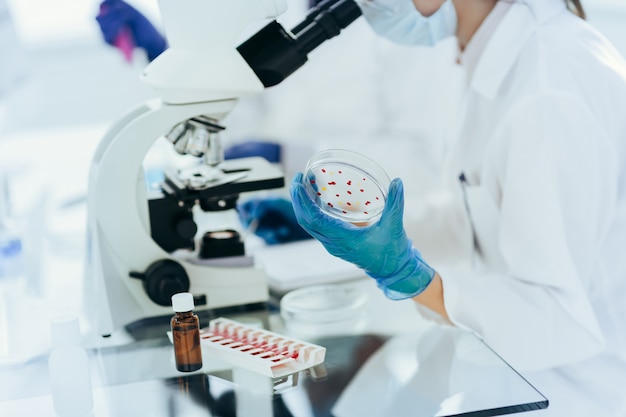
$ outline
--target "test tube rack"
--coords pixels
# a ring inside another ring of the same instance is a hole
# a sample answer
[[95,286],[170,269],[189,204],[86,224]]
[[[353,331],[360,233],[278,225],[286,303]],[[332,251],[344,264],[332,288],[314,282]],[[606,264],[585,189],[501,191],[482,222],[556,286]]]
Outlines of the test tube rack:
[[200,330],[200,338],[203,354],[209,355],[239,366],[273,378],[282,378],[316,366],[322,364],[325,359],[326,348],[313,344],[289,338],[282,335],[224,318],[218,318],[210,321],[209,326]]

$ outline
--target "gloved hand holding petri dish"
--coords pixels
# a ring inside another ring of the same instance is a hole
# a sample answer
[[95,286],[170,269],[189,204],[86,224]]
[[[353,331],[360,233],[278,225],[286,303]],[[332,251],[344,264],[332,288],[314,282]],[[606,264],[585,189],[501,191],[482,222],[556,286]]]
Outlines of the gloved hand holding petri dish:
[[414,297],[424,291],[435,275],[435,271],[423,259],[406,234],[403,224],[404,202],[404,188],[400,177],[390,181],[386,173],[376,163],[357,153],[343,150],[328,150],[315,155],[309,162],[305,173],[297,173],[292,181],[290,193],[297,221],[307,232],[321,243],[330,254],[354,264],[375,280],[388,298],[396,300]]
[[391,181],[385,171],[374,161],[356,152],[340,149],[332,149],[319,152],[309,159],[302,179],[304,187],[308,195],[322,211],[332,217],[360,226],[366,226],[374,223],[379,219],[384,207],[389,187]]

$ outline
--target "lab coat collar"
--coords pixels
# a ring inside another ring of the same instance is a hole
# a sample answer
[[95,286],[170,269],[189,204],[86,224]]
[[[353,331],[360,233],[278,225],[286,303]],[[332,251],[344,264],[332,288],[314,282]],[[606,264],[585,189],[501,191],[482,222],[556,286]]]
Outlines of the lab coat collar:
[[509,72],[527,41],[540,25],[566,8],[565,2],[561,0],[515,0],[484,48],[473,72],[470,76],[470,87],[489,99],[495,98],[503,81]]

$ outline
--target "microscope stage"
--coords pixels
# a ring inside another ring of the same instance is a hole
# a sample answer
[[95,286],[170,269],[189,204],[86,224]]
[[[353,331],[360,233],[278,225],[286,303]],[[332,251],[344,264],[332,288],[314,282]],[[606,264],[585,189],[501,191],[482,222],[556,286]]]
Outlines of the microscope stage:
[[260,157],[250,157],[227,160],[214,169],[219,174],[214,177],[205,177],[203,185],[201,179],[197,182],[202,185],[190,184],[187,178],[195,176],[199,177],[203,176],[203,166],[198,167],[195,174],[190,174],[188,170],[181,175],[181,171],[167,174],[163,187],[163,191],[168,194],[175,194],[182,200],[187,200],[191,197],[209,198],[230,195],[236,195],[241,193],[269,189],[281,188],[285,185],[283,172],[277,166]]

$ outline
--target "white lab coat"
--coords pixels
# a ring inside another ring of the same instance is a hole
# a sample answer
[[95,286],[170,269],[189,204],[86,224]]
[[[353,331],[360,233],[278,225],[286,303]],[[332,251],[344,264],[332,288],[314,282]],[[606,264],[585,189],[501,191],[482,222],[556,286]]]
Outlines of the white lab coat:
[[[464,172],[467,182],[463,187],[457,180],[448,230],[457,229],[455,238],[472,253],[472,270],[436,265],[442,278],[446,309],[453,323],[473,330],[549,397],[551,405],[544,415],[567,416],[622,416],[626,414],[623,398],[626,388],[626,62],[596,30],[566,10],[563,0],[520,0],[512,5],[485,46],[469,78],[456,137],[451,142],[446,167],[451,179]],[[472,227],[480,250],[472,244]]]

